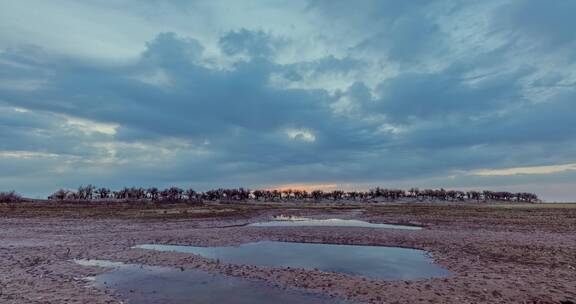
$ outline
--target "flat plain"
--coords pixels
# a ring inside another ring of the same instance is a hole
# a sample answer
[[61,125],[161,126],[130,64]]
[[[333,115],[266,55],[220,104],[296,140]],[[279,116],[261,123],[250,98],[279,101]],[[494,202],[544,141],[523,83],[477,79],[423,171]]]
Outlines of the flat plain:
[[[255,280],[292,290],[303,290],[357,303],[576,303],[576,204],[538,204],[356,203],[349,202],[333,203],[211,203],[205,204],[105,203],[63,203],[30,202],[0,206],[0,303],[119,303],[123,300],[115,290],[91,287],[87,278],[110,270],[105,268],[75,264],[74,259],[97,259],[144,265],[173,267],[184,271],[194,269]],[[140,244],[165,244],[207,246],[237,245],[261,240],[314,243],[389,246],[427,250],[438,264],[453,272],[454,276],[410,281],[387,281],[344,274],[302,269],[228,264],[190,254],[132,248]],[[423,230],[378,229],[357,227],[253,227],[246,224],[268,220],[277,215],[290,215],[317,218],[357,219],[378,223],[424,226]]]

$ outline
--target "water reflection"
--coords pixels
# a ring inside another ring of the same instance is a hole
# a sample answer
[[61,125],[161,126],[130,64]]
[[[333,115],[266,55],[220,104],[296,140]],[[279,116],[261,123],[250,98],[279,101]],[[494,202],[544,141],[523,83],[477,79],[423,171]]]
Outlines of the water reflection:
[[182,270],[166,267],[149,266],[128,264],[97,260],[76,260],[79,264],[88,266],[111,267],[115,269],[90,279],[93,285],[99,288],[110,288],[131,303],[144,304],[160,303],[181,304],[193,303],[198,304],[211,304],[216,303],[229,304],[300,303],[326,304],[331,303],[345,303],[336,299],[297,291],[283,290],[263,282],[220,275],[216,275],[197,270]]
[[400,225],[386,224],[370,223],[365,221],[357,220],[333,219],[313,219],[301,217],[289,217],[282,216],[278,217],[275,217],[273,221],[253,223],[247,226],[264,227],[279,227],[302,226],[320,226],[343,227],[355,227],[378,228],[394,229],[415,230],[421,230],[421,227],[414,226]]
[[392,247],[299,243],[266,241],[262,241],[230,247],[204,247],[148,244],[136,246],[138,248],[189,253],[195,254],[229,263],[279,267],[288,267],[310,269],[317,269],[330,272],[340,272],[348,274],[391,280],[409,280],[433,277],[441,277],[450,275],[450,272],[434,263],[425,251],[420,250]]

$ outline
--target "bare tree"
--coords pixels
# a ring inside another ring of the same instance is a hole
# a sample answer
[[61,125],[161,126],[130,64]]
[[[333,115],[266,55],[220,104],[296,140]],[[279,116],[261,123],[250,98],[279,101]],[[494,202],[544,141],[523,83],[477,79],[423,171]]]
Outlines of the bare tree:
[[49,196],[48,197],[49,200],[56,200],[61,201],[65,200],[68,196],[69,195],[69,191],[68,190],[60,189],[58,190]]
[[101,187],[95,191],[95,193],[99,199],[105,199],[109,198],[109,197],[111,193],[110,189],[103,187]]
[[6,192],[0,192],[0,203],[10,203],[8,204],[17,203],[23,201],[22,197],[19,195],[14,191],[10,191]]
[[185,193],[186,196],[189,201],[193,201],[196,200],[196,195],[197,195],[196,191],[191,188],[190,188],[186,190]]

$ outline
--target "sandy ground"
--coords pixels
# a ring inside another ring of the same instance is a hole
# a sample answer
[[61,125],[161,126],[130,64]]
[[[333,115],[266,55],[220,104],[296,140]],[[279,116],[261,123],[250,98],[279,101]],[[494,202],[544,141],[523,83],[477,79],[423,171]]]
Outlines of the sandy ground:
[[[238,206],[226,205],[190,206],[184,205],[156,206],[114,206],[96,205],[50,206],[38,203],[13,206],[0,205],[0,303],[121,303],[114,291],[91,288],[85,278],[107,270],[101,268],[80,266],[73,259],[100,259],[189,269],[196,268],[232,276],[260,279],[285,288],[304,289],[362,303],[576,303],[576,205],[475,205],[420,204],[336,205],[300,205],[276,203]],[[225,264],[188,254],[131,249],[135,244],[154,243],[203,245],[231,245],[258,240],[267,240],[397,246],[428,250],[437,262],[455,273],[454,277],[413,281],[383,281],[348,275],[315,271]],[[404,230],[332,227],[244,227],[246,223],[261,221],[279,214],[305,215],[321,218],[354,218],[380,223],[419,224],[427,227],[421,231]]]

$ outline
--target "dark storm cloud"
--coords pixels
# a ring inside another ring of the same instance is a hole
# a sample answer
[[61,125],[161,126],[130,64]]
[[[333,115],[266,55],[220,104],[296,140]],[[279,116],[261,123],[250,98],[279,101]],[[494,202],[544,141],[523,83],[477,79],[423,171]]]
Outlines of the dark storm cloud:
[[[143,42],[137,56],[120,63],[95,60],[58,52],[53,45],[36,46],[24,43],[5,46],[0,35],[0,188],[13,187],[42,194],[52,188],[92,182],[114,186],[129,185],[178,184],[248,186],[279,183],[322,182],[363,183],[409,179],[446,177],[461,174],[462,186],[476,182],[490,185],[489,177],[473,178],[466,174],[478,169],[564,164],[576,162],[575,85],[573,48],[576,37],[571,29],[576,25],[570,13],[576,11],[572,1],[519,1],[470,4],[447,1],[316,1],[294,5],[283,1],[274,18],[301,16],[288,28],[258,22],[258,17],[226,15],[217,21],[228,24],[201,35],[186,34],[186,30],[166,31],[179,23],[162,26]],[[127,1],[120,5],[103,2],[96,7],[142,15],[149,22],[160,19],[162,12],[196,14],[211,4],[199,1],[181,10],[155,2],[131,11],[137,2]],[[558,174],[558,180],[568,180],[573,174]],[[486,14],[474,20],[475,12]]]

